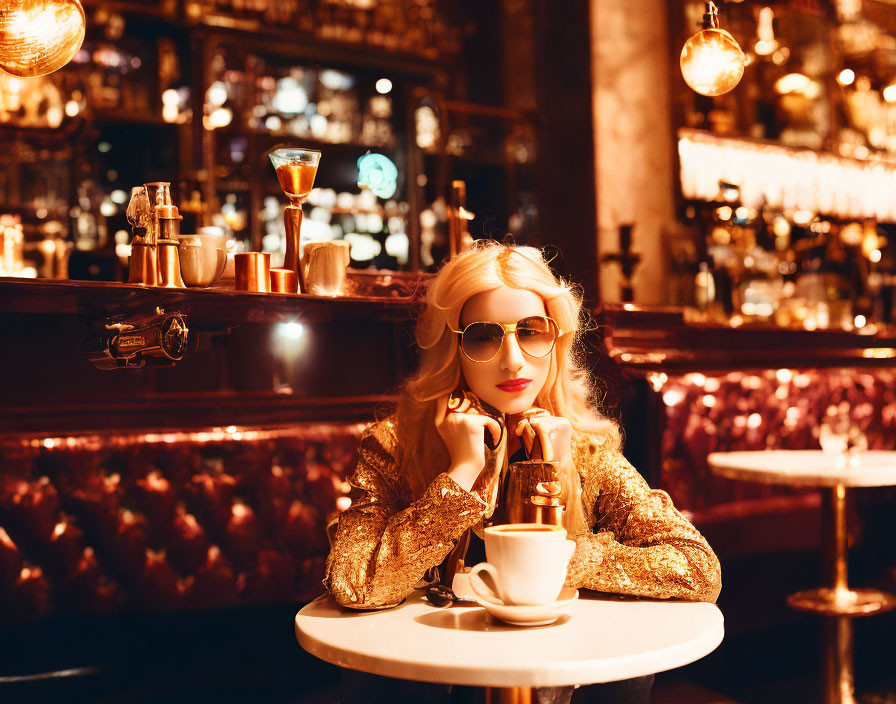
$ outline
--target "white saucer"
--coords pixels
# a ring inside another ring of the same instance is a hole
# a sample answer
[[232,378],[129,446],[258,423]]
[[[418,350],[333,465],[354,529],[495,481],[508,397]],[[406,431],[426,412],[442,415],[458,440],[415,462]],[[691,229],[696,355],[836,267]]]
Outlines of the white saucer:
[[517,626],[539,626],[551,624],[562,616],[565,608],[571,605],[578,597],[578,590],[570,587],[563,587],[556,601],[543,605],[506,605],[496,597],[494,602],[486,601],[473,594],[471,596],[494,617],[509,624]]

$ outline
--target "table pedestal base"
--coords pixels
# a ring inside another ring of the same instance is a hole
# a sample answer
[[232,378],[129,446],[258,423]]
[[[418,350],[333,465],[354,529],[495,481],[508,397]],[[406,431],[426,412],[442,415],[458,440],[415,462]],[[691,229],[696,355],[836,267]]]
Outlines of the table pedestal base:
[[862,616],[885,612],[896,608],[896,597],[888,593],[871,589],[842,589],[822,588],[794,593],[787,597],[787,604],[795,609],[827,616]]
[[485,687],[484,704],[569,704],[574,687],[552,687],[536,689],[527,687],[515,687],[507,688]]
[[485,704],[532,704],[532,688],[524,687],[500,688],[486,687],[484,699]]

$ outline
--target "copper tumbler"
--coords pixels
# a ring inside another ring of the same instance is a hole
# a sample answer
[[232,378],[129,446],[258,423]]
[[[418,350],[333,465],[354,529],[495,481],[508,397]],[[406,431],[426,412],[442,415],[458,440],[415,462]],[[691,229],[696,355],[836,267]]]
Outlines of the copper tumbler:
[[272,268],[270,271],[270,289],[272,293],[292,293],[294,294],[298,292],[298,279],[297,272],[291,269],[285,268]]
[[237,290],[261,292],[271,292],[270,279],[270,253],[248,252],[246,253],[238,253],[234,256],[235,268],[235,286]]
[[[532,503],[532,497],[539,496],[558,499],[561,506],[565,503],[559,479],[558,466],[554,463],[537,460],[529,460],[509,464],[503,501],[507,516],[507,523],[535,522],[533,507],[540,502]],[[553,501],[542,505],[549,508]]]

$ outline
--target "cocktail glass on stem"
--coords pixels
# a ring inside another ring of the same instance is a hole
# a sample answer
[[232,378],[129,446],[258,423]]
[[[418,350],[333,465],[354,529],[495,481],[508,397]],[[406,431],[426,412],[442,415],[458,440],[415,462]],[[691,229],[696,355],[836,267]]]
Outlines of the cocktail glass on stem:
[[300,292],[306,292],[301,260],[301,227],[303,215],[302,204],[307,198],[313,187],[321,155],[319,150],[295,148],[278,148],[268,155],[276,171],[280,186],[291,202],[284,208],[284,220],[286,235],[286,250],[283,268],[296,271],[299,283]]

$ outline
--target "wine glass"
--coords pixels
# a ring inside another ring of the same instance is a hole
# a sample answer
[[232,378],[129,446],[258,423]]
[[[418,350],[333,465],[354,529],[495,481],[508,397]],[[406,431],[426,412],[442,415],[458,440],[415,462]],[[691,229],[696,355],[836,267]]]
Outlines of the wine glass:
[[858,463],[858,453],[865,451],[868,447],[867,437],[856,422],[850,417],[848,404],[841,404],[837,406],[828,406],[819,428],[819,442],[824,453],[838,456],[838,463],[854,465]]
[[297,272],[301,292],[305,292],[304,273],[300,262],[302,249],[301,244],[302,204],[307,198],[313,187],[322,152],[313,149],[291,148],[279,148],[270,152],[268,156],[275,169],[281,189],[291,202],[284,210],[284,221],[286,233],[286,251],[283,267]]

